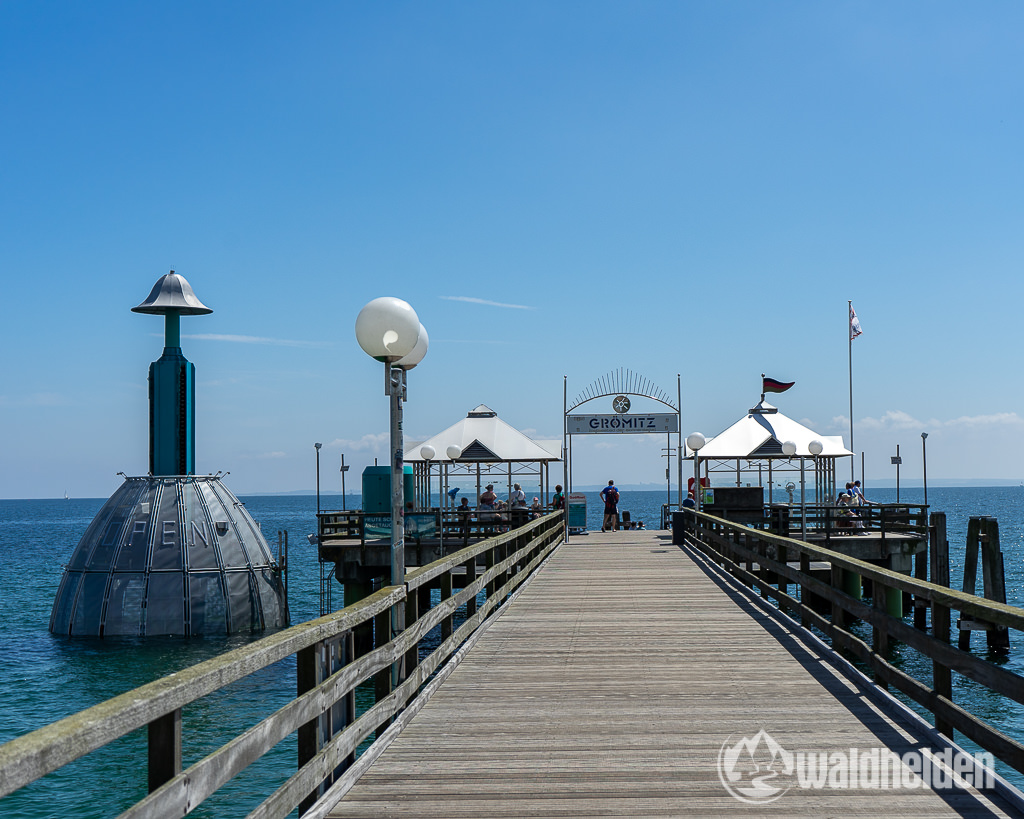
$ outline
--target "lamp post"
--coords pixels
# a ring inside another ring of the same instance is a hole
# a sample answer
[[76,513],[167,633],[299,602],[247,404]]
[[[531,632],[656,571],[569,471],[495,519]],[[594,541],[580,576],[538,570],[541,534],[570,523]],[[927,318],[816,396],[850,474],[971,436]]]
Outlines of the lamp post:
[[[406,372],[417,365],[426,354],[429,342],[427,334],[412,307],[405,301],[392,297],[380,297],[366,304],[357,316],[355,327],[356,338],[363,351],[385,365],[385,392],[390,401],[391,523],[391,564],[390,585],[395,586],[404,584],[405,577],[403,488],[404,484],[404,453],[402,403],[406,397]],[[404,629],[405,613],[404,602],[392,607],[391,627],[393,639]],[[392,683],[397,684],[403,677],[401,659],[392,666]]]
[[698,455],[699,451],[706,443],[706,438],[701,432],[694,432],[686,437],[686,445],[693,451],[694,467],[694,479],[695,511],[700,511],[701,507],[701,499],[699,469],[699,459]]
[[823,442],[817,439],[808,442],[808,450],[813,458],[816,487],[816,491],[815,502],[820,504],[819,490],[820,488],[820,481],[818,471],[818,457],[824,449]]
[[317,502],[317,514],[319,515],[321,511],[320,492],[320,451],[322,444],[318,442],[314,444],[316,452],[316,480]]
[[900,503],[900,466],[902,462],[900,455],[900,447],[897,443],[897,453],[895,456],[891,456],[891,464],[896,466],[896,503]]
[[344,461],[344,452],[341,455],[341,464],[340,469],[341,475],[342,497],[342,510],[347,511],[346,501],[345,480],[345,475],[349,468]]
[[[420,450],[420,454],[426,462],[426,500],[427,510],[431,509],[431,461],[434,457],[436,453],[435,449],[429,445],[423,445]],[[443,504],[439,504],[438,519],[439,550],[442,556],[444,555],[443,540],[443,508]]]
[[928,504],[927,499],[927,478],[926,455],[926,440],[928,436],[927,432],[921,432],[922,444],[923,472],[924,502],[926,508]]
[[[801,497],[801,533],[802,540],[806,541],[806,510],[805,487],[805,458],[802,454],[800,457],[800,473],[801,479],[800,483]],[[783,454],[788,458],[792,458],[797,453],[797,446],[795,442],[791,441],[785,441],[782,445]]]

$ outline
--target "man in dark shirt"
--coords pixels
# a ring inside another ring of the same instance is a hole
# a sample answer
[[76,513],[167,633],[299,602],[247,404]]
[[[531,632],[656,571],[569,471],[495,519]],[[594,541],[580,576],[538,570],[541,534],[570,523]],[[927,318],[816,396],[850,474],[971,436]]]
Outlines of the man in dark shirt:
[[619,498],[619,493],[612,480],[609,480],[608,485],[599,493],[605,504],[605,513],[601,531],[604,532],[608,530],[618,531],[618,522],[617,505]]

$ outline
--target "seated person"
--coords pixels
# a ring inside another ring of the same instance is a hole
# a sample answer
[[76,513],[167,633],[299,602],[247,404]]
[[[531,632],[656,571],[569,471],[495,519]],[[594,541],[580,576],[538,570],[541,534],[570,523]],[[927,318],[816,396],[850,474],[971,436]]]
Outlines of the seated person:
[[845,492],[840,494],[837,500],[837,507],[839,510],[839,521],[838,526],[845,528],[863,529],[864,525],[860,518],[859,514],[852,508],[852,496]]
[[541,505],[538,497],[533,497],[531,506],[530,507],[530,519],[532,520],[540,517],[543,513],[543,508]]
[[469,535],[471,517],[473,511],[469,504],[468,497],[462,497],[460,504],[456,509],[458,515],[460,526],[460,532],[465,535]]

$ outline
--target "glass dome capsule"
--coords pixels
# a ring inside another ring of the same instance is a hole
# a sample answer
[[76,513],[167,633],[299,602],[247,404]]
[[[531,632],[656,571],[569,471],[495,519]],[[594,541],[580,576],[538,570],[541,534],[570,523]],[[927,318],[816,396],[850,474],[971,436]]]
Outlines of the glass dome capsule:
[[104,636],[216,635],[259,631],[287,626],[288,616],[281,571],[261,531],[243,505],[218,476],[129,476],[102,508],[84,534],[67,565],[53,605],[49,630],[57,635]]

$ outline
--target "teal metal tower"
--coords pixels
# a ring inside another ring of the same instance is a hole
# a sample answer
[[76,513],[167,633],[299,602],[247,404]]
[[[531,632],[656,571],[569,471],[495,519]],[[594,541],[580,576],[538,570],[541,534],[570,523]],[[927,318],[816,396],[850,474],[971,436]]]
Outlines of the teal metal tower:
[[183,356],[180,344],[180,316],[185,315],[205,315],[213,312],[198,300],[187,280],[172,270],[157,281],[147,299],[131,310],[138,313],[165,315],[165,344],[161,358],[150,365],[149,377],[150,425],[150,474],[155,476],[190,475],[195,473],[195,436],[194,365]]
[[150,470],[148,476],[126,477],[122,485],[101,508],[73,552],[57,592],[51,614],[50,632],[63,635],[144,637],[174,635],[191,636],[253,632],[286,626],[289,620],[283,565],[277,562],[257,523],[223,481],[220,475],[195,475],[194,366],[183,357],[180,346],[180,316],[211,314],[183,277],[172,271],[158,280],[148,298],[132,311],[165,316],[165,344],[162,356],[149,369],[150,423]]

